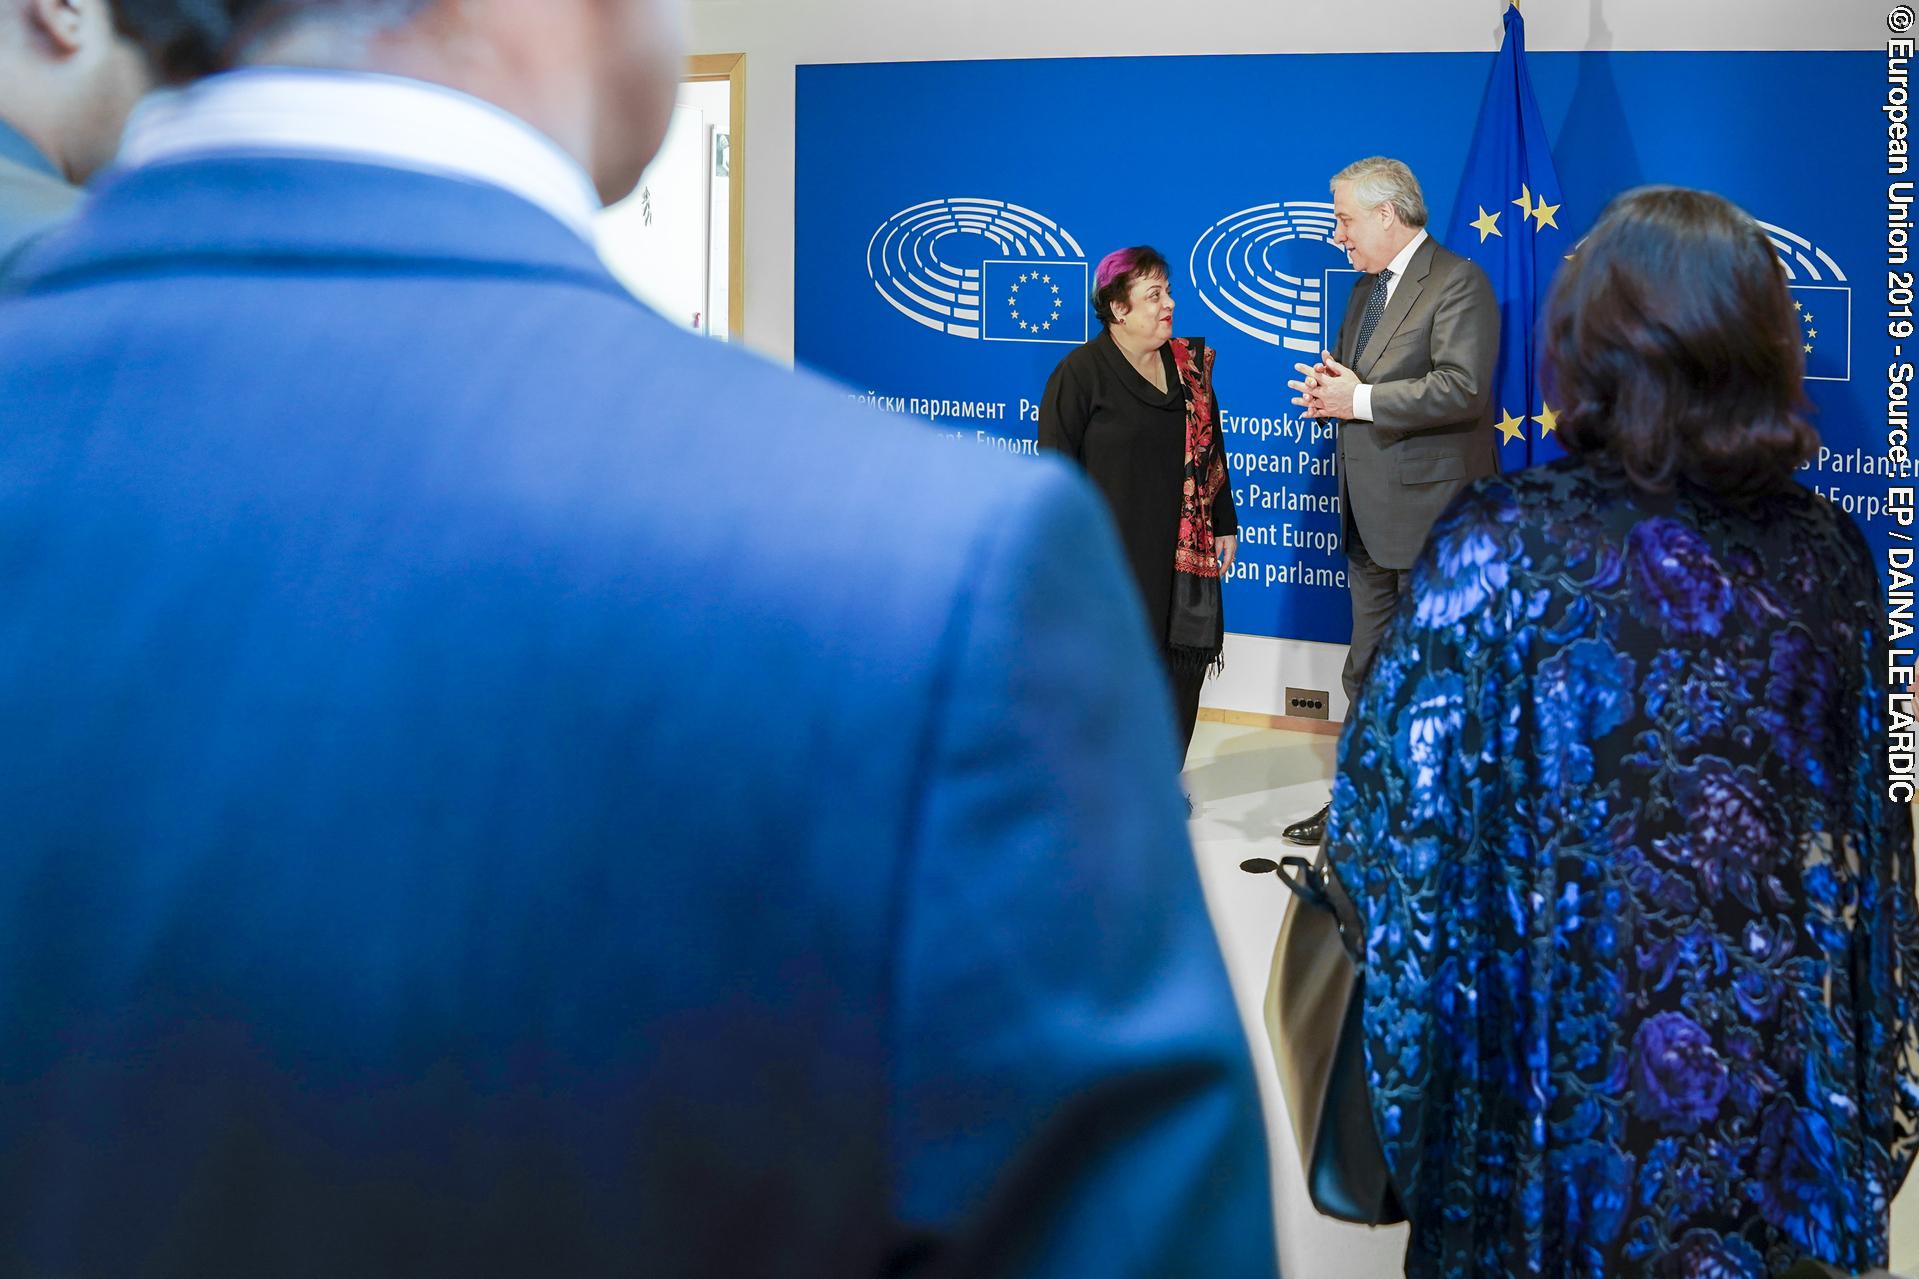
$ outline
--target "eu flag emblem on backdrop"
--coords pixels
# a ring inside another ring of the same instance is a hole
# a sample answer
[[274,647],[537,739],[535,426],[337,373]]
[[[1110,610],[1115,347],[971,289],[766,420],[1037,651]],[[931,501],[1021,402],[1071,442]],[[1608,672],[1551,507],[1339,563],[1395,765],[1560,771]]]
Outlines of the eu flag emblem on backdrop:
[[982,338],[991,341],[1017,341],[1080,344],[1087,340],[1089,305],[1088,265],[1082,261],[1024,259],[988,260],[981,263],[981,308]]
[[1501,468],[1511,470],[1564,455],[1552,434],[1557,428],[1557,412],[1545,402],[1537,371],[1538,318],[1557,266],[1574,246],[1557,221],[1562,207],[1561,188],[1525,61],[1523,19],[1515,5],[1504,14],[1504,37],[1486,88],[1446,244],[1484,269],[1501,309],[1501,342],[1493,383]]
[[1851,287],[1817,284],[1794,284],[1790,289],[1801,331],[1807,380],[1850,381],[1851,325]]

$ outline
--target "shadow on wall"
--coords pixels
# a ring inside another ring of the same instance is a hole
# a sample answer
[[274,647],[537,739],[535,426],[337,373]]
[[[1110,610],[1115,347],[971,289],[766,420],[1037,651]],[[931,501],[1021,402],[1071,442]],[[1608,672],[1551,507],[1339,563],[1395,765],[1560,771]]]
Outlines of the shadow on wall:
[[1584,53],[1579,54],[1577,77],[1567,113],[1553,147],[1554,154],[1581,156],[1581,171],[1575,174],[1561,173],[1562,182],[1570,177],[1590,203],[1587,220],[1595,219],[1600,208],[1616,194],[1647,182],[1619,91],[1614,81],[1609,55],[1614,40],[1603,11],[1605,0],[1589,0],[1590,27]]

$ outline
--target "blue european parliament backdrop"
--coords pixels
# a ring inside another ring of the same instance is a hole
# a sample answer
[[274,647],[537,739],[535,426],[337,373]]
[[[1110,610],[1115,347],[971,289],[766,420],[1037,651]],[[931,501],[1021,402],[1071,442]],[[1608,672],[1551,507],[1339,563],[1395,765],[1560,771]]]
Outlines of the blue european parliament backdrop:
[[[1883,57],[1871,52],[1811,53],[1530,53],[1527,61],[1560,186],[1546,201],[1530,191],[1460,192],[1494,54],[1315,55],[994,61],[800,67],[798,89],[795,359],[891,406],[926,417],[958,447],[1032,452],[1041,390],[1058,359],[1097,330],[1086,301],[1091,265],[1113,247],[1150,242],[1170,259],[1179,333],[1204,336],[1219,349],[1216,382],[1242,526],[1241,566],[1225,590],[1228,630],[1336,643],[1349,637],[1331,438],[1294,416],[1285,382],[1332,337],[1355,277],[1333,245],[1328,176],[1362,155],[1389,154],[1409,162],[1426,189],[1432,231],[1469,256],[1494,236],[1534,236],[1537,261],[1561,262],[1614,193],[1651,181],[1700,186],[1726,194],[1767,226],[1800,302],[1811,394],[1827,450],[1800,478],[1848,505],[1876,545],[1885,546],[1885,316]],[[1497,404],[1505,466],[1552,454],[1553,405]]]

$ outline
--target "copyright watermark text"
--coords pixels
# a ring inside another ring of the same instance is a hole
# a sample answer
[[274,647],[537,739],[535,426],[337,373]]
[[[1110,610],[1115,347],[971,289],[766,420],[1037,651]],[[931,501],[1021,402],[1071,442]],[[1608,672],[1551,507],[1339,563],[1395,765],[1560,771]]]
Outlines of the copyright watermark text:
[[1885,604],[1888,641],[1887,671],[1887,797],[1908,804],[1919,794],[1919,716],[1915,716],[1914,588],[1916,575],[1913,536],[1916,488],[1910,482],[1913,465],[1909,407],[1916,362],[1904,358],[1903,345],[1914,336],[1914,272],[1909,269],[1914,183],[1909,179],[1910,69],[1916,41],[1902,37],[1914,28],[1915,11],[1904,3],[1889,10],[1886,23],[1894,38],[1887,42],[1884,112],[1886,145],[1886,331],[1895,344],[1886,376],[1885,420],[1887,472],[1906,482],[1888,486],[1884,512],[1891,520]]

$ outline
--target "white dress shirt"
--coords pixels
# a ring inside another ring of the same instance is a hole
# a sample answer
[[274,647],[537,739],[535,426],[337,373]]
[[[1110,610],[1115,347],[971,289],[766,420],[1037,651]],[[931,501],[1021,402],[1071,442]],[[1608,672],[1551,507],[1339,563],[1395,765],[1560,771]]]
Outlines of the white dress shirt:
[[[1410,242],[1393,258],[1386,268],[1393,273],[1386,283],[1386,305],[1390,304],[1392,296],[1402,281],[1414,253],[1430,236],[1422,227]],[[1353,413],[1354,420],[1373,421],[1371,398],[1373,388],[1371,384],[1360,384],[1354,390]],[[1355,352],[1355,360],[1359,353]]]
[[273,67],[242,70],[216,76],[184,89],[158,92],[144,101],[129,123],[118,161],[130,167],[219,153],[320,156],[459,178],[504,189],[544,209],[591,243],[600,201],[583,167],[555,143],[524,121],[481,99],[424,81],[372,73]]

